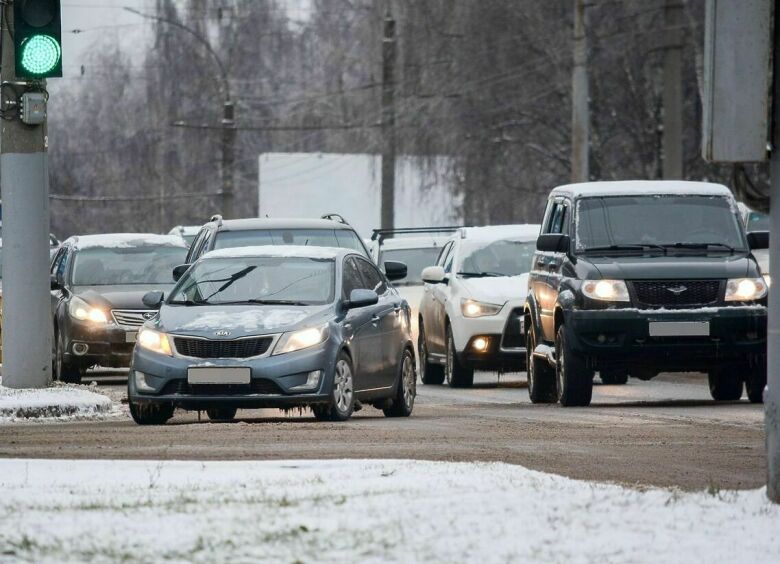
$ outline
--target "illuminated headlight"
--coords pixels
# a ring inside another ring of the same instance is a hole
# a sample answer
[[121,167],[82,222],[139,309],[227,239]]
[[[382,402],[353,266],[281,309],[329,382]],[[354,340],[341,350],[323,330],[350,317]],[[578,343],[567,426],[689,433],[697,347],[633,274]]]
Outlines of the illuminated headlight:
[[313,327],[283,334],[276,346],[273,353],[275,355],[293,352],[315,346],[324,342],[328,337],[329,333],[327,324],[319,327]]
[[752,301],[760,299],[767,296],[768,286],[764,278],[751,278],[731,279],[727,282],[725,298],[726,301]]
[[461,299],[461,310],[464,317],[471,318],[476,318],[486,316],[490,316],[498,314],[502,309],[504,304],[491,304],[469,299]]
[[108,320],[106,313],[102,310],[92,306],[79,297],[72,297],[68,306],[68,312],[75,319],[83,321],[89,321],[98,324],[106,324]]
[[608,280],[591,280],[584,283],[582,287],[582,291],[585,296],[591,299],[603,301],[622,302],[626,302],[630,301],[627,287],[624,281],[620,280]]
[[290,391],[310,391],[315,390],[319,387],[320,379],[322,374],[322,370],[318,370],[307,373],[307,381],[303,384],[297,385],[290,388]]
[[154,392],[155,388],[149,385],[146,380],[146,375],[139,371],[133,371],[133,376],[136,389],[141,392]]
[[143,328],[138,332],[136,343],[139,346],[150,351],[169,356],[172,356],[172,349],[167,334],[147,328]]

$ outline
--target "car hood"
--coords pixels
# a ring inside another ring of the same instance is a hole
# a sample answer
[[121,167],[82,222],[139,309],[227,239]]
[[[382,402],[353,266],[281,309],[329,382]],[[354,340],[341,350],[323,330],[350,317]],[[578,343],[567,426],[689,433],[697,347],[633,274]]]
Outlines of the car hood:
[[524,300],[527,294],[528,284],[528,273],[517,276],[473,278],[461,278],[460,281],[463,292],[463,296],[469,298],[490,303],[498,303],[502,304],[510,300]]
[[100,286],[73,286],[73,293],[91,305],[111,309],[140,309],[146,310],[150,308],[142,303],[142,298],[146,293],[157,290],[168,293],[173,285],[160,284],[156,285],[122,285]]
[[721,279],[753,276],[756,266],[755,260],[745,255],[735,255],[713,254],[707,256],[686,254],[669,256],[637,256],[605,257],[588,257],[584,260],[590,263],[604,279]]
[[327,321],[331,307],[327,305],[323,306],[227,305],[197,306],[163,305],[157,322],[159,329],[169,333],[214,338],[217,331],[226,331],[231,334],[222,336],[232,339],[249,336],[284,332],[307,326],[316,325]]

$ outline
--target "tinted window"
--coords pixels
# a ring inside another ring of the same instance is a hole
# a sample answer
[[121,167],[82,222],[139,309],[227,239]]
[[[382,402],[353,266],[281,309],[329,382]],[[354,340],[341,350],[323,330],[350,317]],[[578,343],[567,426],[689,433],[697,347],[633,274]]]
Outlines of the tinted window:
[[347,258],[344,263],[343,272],[343,298],[348,299],[352,291],[356,289],[361,289],[365,287],[365,285],[363,281],[353,258]]
[[74,257],[72,280],[73,285],[95,286],[102,285],[172,284],[171,272],[173,268],[183,262],[186,249],[178,247],[150,246],[139,247],[115,248],[98,247],[79,250]]
[[356,261],[361,275],[367,288],[373,290],[379,294],[384,294],[387,288],[384,282],[383,276],[381,274],[374,265],[364,260],[357,259]]
[[350,230],[343,229],[341,230],[335,230],[335,234],[338,241],[338,247],[354,250],[369,258],[360,239],[359,238],[356,233]]
[[393,282],[394,285],[417,285],[422,284],[421,273],[423,269],[434,264],[440,250],[437,246],[428,248],[410,249],[393,249],[381,251],[379,263],[382,264],[386,261],[396,261],[401,262],[407,265],[408,273],[407,277]]
[[565,232],[564,230],[566,219],[567,206],[559,202],[555,204],[550,222],[549,233],[556,234]]

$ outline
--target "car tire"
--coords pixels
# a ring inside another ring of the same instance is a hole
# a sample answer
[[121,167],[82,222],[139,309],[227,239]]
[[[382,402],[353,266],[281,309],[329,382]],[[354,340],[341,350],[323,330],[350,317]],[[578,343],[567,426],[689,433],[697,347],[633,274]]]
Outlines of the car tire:
[[594,372],[588,368],[584,358],[571,350],[566,338],[565,326],[562,324],[558,329],[556,339],[556,384],[558,400],[563,407],[588,406],[592,400],[593,380]]
[[445,368],[446,380],[450,387],[457,388],[468,388],[473,386],[474,373],[474,369],[462,365],[458,359],[455,348],[451,327],[448,325],[446,331],[447,358]]
[[60,333],[55,330],[55,348],[53,362],[53,379],[65,383],[80,384],[82,379],[83,371],[78,365],[65,361],[64,348]]
[[708,372],[709,387],[711,396],[715,401],[736,401],[741,399],[743,388],[743,380],[738,376],[734,370],[715,369]]
[[226,422],[233,421],[237,412],[237,408],[213,408],[211,409],[207,409],[206,412],[208,416],[211,421],[220,422]]
[[629,375],[627,371],[619,370],[603,370],[599,372],[602,383],[606,385],[623,385],[627,384]]
[[758,366],[750,366],[746,367],[746,371],[745,386],[748,397],[751,403],[763,403],[763,396],[767,381],[767,371],[766,356],[759,360]]
[[422,383],[426,385],[442,385],[445,379],[445,367],[439,364],[429,363],[428,358],[427,344],[423,325],[421,320],[419,324],[418,343],[418,353],[420,360],[420,374]]
[[334,374],[330,402],[326,405],[316,405],[311,407],[316,419],[323,421],[345,421],[350,418],[354,410],[355,404],[354,381],[354,372],[351,359],[343,350],[337,358]]
[[403,354],[399,369],[399,374],[394,397],[392,399],[392,406],[383,410],[385,417],[408,417],[412,414],[416,393],[416,377],[413,354],[407,348]]
[[168,403],[136,403],[131,400],[129,403],[130,412],[133,419],[138,425],[163,425],[173,416],[174,408],[172,404]]
[[556,376],[555,370],[549,364],[546,359],[535,357],[533,353],[536,347],[536,342],[535,333],[532,326],[526,334],[526,358],[528,389],[530,399],[533,404],[557,403]]

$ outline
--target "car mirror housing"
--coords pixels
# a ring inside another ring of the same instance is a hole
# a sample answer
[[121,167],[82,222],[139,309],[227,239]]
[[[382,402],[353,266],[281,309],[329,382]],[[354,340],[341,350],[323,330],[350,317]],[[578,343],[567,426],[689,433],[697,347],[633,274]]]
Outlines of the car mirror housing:
[[61,289],[61,286],[56,276],[57,275],[52,274],[51,276],[50,274],[50,289],[53,290],[57,290]]
[[438,284],[446,282],[446,274],[443,267],[439,266],[431,266],[426,268],[422,270],[421,277],[423,282],[431,284]]
[[769,248],[769,239],[770,235],[769,231],[754,231],[747,233],[747,238],[748,244],[751,250],[761,250]]
[[385,261],[383,265],[386,277],[391,281],[399,280],[405,278],[408,273],[408,268],[406,264],[401,262],[393,261]]
[[159,309],[164,299],[164,293],[161,291],[150,291],[143,296],[142,301],[144,305],[152,309]]
[[568,253],[570,249],[570,236],[563,234],[545,234],[539,236],[537,240],[537,251],[547,252]]
[[377,304],[379,300],[378,294],[375,291],[366,289],[356,289],[351,291],[349,299],[345,304],[346,309],[355,309]]
[[189,264],[177,265],[173,270],[172,275],[174,281],[178,281],[188,269],[190,265]]

